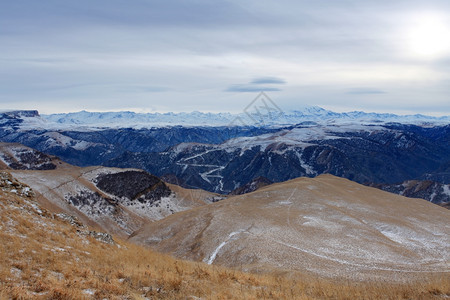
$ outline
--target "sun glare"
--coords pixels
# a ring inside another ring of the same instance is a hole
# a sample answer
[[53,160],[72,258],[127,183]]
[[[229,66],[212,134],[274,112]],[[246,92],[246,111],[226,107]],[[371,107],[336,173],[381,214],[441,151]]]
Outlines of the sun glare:
[[438,58],[443,56],[450,55],[450,27],[448,22],[443,17],[438,14],[423,14],[421,15],[416,15],[413,19],[410,26],[408,26],[406,37],[407,41],[407,46],[412,55],[423,58]]

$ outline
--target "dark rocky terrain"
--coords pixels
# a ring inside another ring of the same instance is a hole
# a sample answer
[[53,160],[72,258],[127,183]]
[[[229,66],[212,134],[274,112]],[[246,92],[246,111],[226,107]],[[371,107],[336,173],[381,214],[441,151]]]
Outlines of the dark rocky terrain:
[[18,130],[20,126],[23,122],[23,118],[30,118],[39,117],[39,112],[36,110],[18,110],[16,111],[0,112],[0,125],[3,129]]
[[170,196],[171,190],[157,177],[143,171],[125,171],[125,172],[106,174],[100,174],[95,181],[98,188],[105,192],[121,198],[127,198],[131,200],[137,200],[143,204],[147,200],[158,200],[164,197]]
[[57,156],[68,163],[79,166],[99,165],[107,161],[115,158],[128,151],[145,153],[152,152],[160,152],[180,143],[187,142],[217,144],[232,138],[243,136],[252,136],[275,131],[274,129],[253,127],[183,127],[179,126],[142,129],[125,128],[115,129],[101,129],[89,130],[85,129],[69,130],[35,129],[31,128],[23,129],[18,128],[22,122],[21,115],[0,114],[0,142],[19,143],[46,153]]
[[246,184],[234,190],[229,194],[232,195],[239,195],[249,193],[257,190],[258,189],[268,185],[272,184],[273,182],[266,178],[262,176],[259,176]]
[[16,170],[52,170],[56,168],[56,164],[54,162],[55,158],[34,149],[24,146],[20,144],[16,144],[0,143],[0,160],[9,168]]
[[419,198],[424,199],[437,204],[441,204],[450,203],[450,185],[427,180],[412,180],[397,184],[372,184],[371,186],[393,193],[412,198]]
[[[360,183],[387,183],[391,184],[419,178],[442,168],[450,161],[450,126],[427,128],[393,124],[379,128],[367,127],[360,131],[334,131],[323,137],[305,139],[301,136],[295,141],[287,139],[265,141],[265,145],[259,141],[227,142],[221,145],[184,143],[162,152],[142,153],[125,152],[119,157],[104,163],[108,166],[142,168],[158,176],[169,175],[173,178],[178,178],[187,187],[198,187],[211,191],[222,193],[229,193],[262,175],[272,182],[279,182],[302,176],[312,177],[324,173],[328,173],[353,180]],[[297,128],[283,131],[282,135],[295,134]],[[442,176],[442,183],[448,182],[448,176]],[[306,133],[316,128],[302,128]]]

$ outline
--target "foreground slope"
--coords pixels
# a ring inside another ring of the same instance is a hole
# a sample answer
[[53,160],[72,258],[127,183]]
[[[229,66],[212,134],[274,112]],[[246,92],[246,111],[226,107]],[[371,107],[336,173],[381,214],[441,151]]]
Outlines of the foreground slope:
[[404,299],[441,299],[450,295],[450,278],[428,277],[426,281],[407,284],[380,283],[376,284],[357,284],[347,281],[343,282],[319,280],[302,276],[292,279],[282,276],[249,274],[214,266],[178,260],[120,240],[105,239],[108,235],[93,231],[70,216],[52,213],[40,206],[36,199],[33,191],[27,186],[19,182],[6,172],[0,172],[0,299],[258,299]]
[[[63,214],[54,214],[39,205],[32,189],[15,179],[9,173],[2,171],[0,178],[0,299],[178,299],[190,296],[194,299],[205,296],[217,298],[248,298],[255,299],[260,297],[271,298],[266,289],[274,289],[275,279],[268,277],[259,277],[248,274],[241,274],[224,269],[214,269],[209,266],[180,261],[119,240],[97,238],[108,236],[91,230],[76,219]],[[285,282],[282,293],[287,293],[287,287],[290,282]],[[298,284],[297,291],[304,286]]]
[[438,272],[448,277],[450,270],[450,214],[448,210],[420,199],[410,199],[371,188],[340,178],[329,175],[323,175],[315,178],[300,178],[282,183],[274,184],[251,193],[230,198],[221,202],[179,213],[148,225],[134,233],[130,240],[182,258],[249,270],[271,271],[276,270],[286,270],[317,274],[324,277],[344,277],[354,279],[383,279],[402,280],[430,272]]

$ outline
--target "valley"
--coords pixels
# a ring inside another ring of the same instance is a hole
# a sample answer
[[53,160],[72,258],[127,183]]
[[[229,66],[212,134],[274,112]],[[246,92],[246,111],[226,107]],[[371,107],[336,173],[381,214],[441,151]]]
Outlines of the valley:
[[[445,118],[428,118],[424,116],[401,117],[396,115],[355,113],[340,114],[311,108],[302,112],[297,112],[280,119],[269,119],[272,123],[258,125],[254,123],[236,124],[225,126],[215,120],[224,116],[211,114],[202,116],[213,125],[180,126],[175,123],[161,125],[158,120],[165,116],[140,117],[123,113],[64,115],[42,117],[36,112],[17,112],[6,114],[1,118],[0,139],[5,142],[17,142],[43,152],[60,157],[63,161],[82,167],[96,165],[113,167],[142,169],[167,181],[191,189],[202,189],[221,194],[228,194],[260,177],[264,177],[270,182],[280,182],[303,176],[312,177],[326,173],[346,178],[369,186],[401,185],[410,180],[432,181],[438,188],[422,191],[420,197],[442,205],[450,202],[448,190],[450,182],[448,163],[450,159],[450,128]],[[106,119],[116,122],[112,124],[105,121],[104,127],[98,127],[100,122]],[[194,114],[187,119],[195,120],[198,116]],[[393,192],[400,193],[400,189],[389,189]],[[178,119],[172,116],[173,123]],[[391,122],[402,121],[407,123]]]

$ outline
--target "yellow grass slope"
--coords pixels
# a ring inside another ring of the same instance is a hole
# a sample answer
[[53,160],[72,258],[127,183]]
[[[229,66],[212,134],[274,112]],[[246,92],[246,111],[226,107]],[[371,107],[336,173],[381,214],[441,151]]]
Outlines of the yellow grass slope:
[[370,284],[321,280],[304,276],[292,278],[272,275],[256,275],[204,264],[178,260],[117,239],[115,244],[107,244],[80,233],[80,228],[60,219],[39,205],[36,201],[32,191],[5,172],[0,172],[0,299],[254,299],[442,299],[450,294],[450,283],[448,279],[433,277],[418,284],[396,284],[386,283]]
[[431,274],[448,278],[450,269],[450,211],[420,199],[410,199],[357,184],[348,180],[328,175],[323,175],[316,178],[302,178],[272,185],[249,194],[233,197],[221,202],[179,213],[148,225],[133,234],[131,241],[150,246],[159,251],[172,254],[177,257],[251,271],[295,271],[325,278],[346,278],[352,280],[387,280],[402,281],[414,278],[425,278]]

